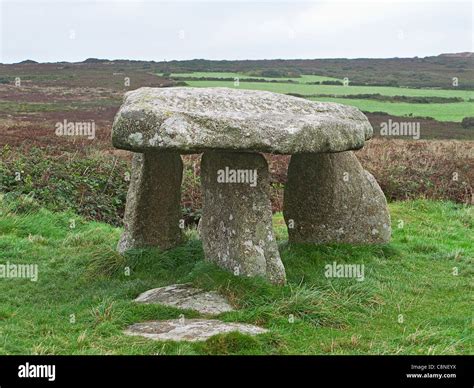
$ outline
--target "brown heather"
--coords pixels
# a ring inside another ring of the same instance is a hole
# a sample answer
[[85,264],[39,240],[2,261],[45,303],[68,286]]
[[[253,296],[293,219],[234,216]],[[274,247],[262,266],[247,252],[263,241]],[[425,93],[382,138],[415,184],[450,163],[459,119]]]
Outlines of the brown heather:
[[[63,210],[70,208],[87,218],[121,225],[128,182],[124,180],[125,173],[130,169],[130,153],[117,150],[84,150],[75,153],[65,152],[66,147],[38,147],[24,142],[20,148],[0,149],[0,192],[33,195],[40,205]],[[356,153],[363,166],[375,176],[389,201],[422,198],[453,201],[459,203],[474,204],[474,141],[458,140],[405,140],[376,138],[366,143],[365,147]],[[196,223],[200,216],[202,206],[200,182],[200,155],[188,155],[183,157],[184,162],[182,192],[183,216],[187,223]],[[283,190],[286,180],[289,157],[282,155],[265,155],[269,163],[272,186],[272,211],[282,211],[283,201]],[[15,182],[15,171],[24,170],[22,182]]]
[[[365,147],[355,153],[363,166],[375,176],[389,201],[421,198],[447,200],[463,203],[474,204],[474,141],[440,140],[425,140],[411,141],[395,139],[384,139],[376,138],[366,143]],[[199,209],[201,202],[198,176],[200,156],[184,156],[186,172],[184,177],[183,196],[184,207]],[[269,163],[273,185],[272,194],[273,211],[281,211],[283,202],[283,186],[286,181],[289,157],[280,155],[265,155]]]
[[440,140],[424,140],[412,141],[389,139],[374,139],[367,143],[363,150],[357,151],[357,156],[365,168],[375,176],[389,200],[404,200],[418,198],[440,199],[471,204],[474,203],[473,187],[474,183],[474,141]]

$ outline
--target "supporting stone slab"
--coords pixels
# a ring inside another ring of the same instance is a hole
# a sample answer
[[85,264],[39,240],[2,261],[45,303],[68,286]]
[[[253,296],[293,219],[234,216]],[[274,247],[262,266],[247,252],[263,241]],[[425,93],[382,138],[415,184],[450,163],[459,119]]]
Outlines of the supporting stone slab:
[[266,160],[261,154],[251,153],[239,153],[212,151],[204,153],[201,163],[201,176],[203,195],[203,206],[201,228],[201,236],[206,259],[213,262],[237,275],[250,276],[261,276],[276,284],[285,284],[285,271],[279,255],[278,248],[272,228],[272,215],[270,197],[270,187],[268,167]]
[[284,200],[284,217],[288,227],[289,241],[293,243],[352,243],[361,244],[384,243],[390,241],[391,229],[390,217],[385,196],[373,176],[363,168],[353,152],[342,152],[329,154],[310,154],[292,155],[288,170],[288,180],[285,187]]
[[181,217],[180,201],[183,164],[179,154],[168,152],[152,152],[148,153],[135,153],[133,157],[131,180],[127,196],[127,200],[124,218],[124,231],[118,244],[118,251],[122,253],[133,248],[156,247],[163,249],[168,249],[176,246],[183,242],[183,235],[179,224]]

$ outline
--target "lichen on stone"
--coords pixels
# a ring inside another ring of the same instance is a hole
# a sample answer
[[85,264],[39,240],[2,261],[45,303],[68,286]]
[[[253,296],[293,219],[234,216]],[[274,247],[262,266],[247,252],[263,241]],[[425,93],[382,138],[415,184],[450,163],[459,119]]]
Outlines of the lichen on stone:
[[[269,152],[280,154],[335,152],[358,149],[372,136],[372,128],[366,117],[355,107],[332,103],[317,102],[291,96],[263,91],[241,90],[225,88],[141,88],[127,93],[123,104],[114,120],[112,139],[114,147],[140,152],[150,149],[165,150],[173,150],[182,153],[198,153],[214,149],[236,151]],[[142,134],[141,140],[137,134]]]

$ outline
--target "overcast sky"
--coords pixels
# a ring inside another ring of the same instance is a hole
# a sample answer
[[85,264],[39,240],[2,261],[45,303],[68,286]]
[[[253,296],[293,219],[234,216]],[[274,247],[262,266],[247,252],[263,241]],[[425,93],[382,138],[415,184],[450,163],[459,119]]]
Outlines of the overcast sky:
[[31,59],[42,62],[81,61],[87,58],[162,60],[203,58],[210,59],[245,59],[367,57],[420,57],[449,52],[473,51],[473,1],[467,1],[358,1],[307,1],[303,2],[273,1],[161,1],[157,0],[85,1],[14,1],[0,0],[0,63],[10,63]]

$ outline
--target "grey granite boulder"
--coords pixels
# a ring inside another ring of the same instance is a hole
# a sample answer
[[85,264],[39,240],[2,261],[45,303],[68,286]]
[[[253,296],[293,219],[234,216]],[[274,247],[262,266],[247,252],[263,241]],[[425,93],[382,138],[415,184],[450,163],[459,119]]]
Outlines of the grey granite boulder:
[[112,140],[115,147],[132,151],[159,150],[171,150],[181,153],[198,153],[209,150],[233,150],[287,154],[323,152],[337,152],[362,148],[365,141],[372,136],[372,128],[366,117],[357,108],[334,103],[315,102],[300,98],[270,92],[221,88],[148,88],[144,87],[127,93],[123,104],[115,118],[113,129]]
[[390,240],[391,228],[390,217],[385,196],[372,175],[364,169],[352,152],[309,155],[292,155],[288,171],[288,181],[285,187],[284,200],[284,217],[288,227],[289,241],[297,243],[354,243],[358,244],[385,243]]
[[218,152],[205,152],[201,161],[201,177],[203,196],[203,208],[200,234],[202,239],[206,259],[213,262],[237,275],[250,276],[263,276],[273,283],[280,284],[285,283],[285,271],[281,261],[275,237],[272,228],[272,215],[270,197],[270,186],[268,168],[265,158],[261,154]]
[[124,220],[124,231],[118,244],[118,252],[124,252],[133,248],[156,247],[167,249],[177,246],[183,241],[182,229],[178,226],[181,218],[180,197],[180,189],[182,177],[182,162],[179,154],[167,152],[161,153],[136,153],[133,158],[131,179],[128,192]]

